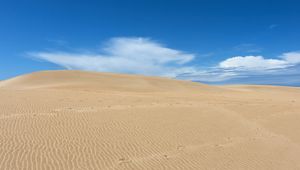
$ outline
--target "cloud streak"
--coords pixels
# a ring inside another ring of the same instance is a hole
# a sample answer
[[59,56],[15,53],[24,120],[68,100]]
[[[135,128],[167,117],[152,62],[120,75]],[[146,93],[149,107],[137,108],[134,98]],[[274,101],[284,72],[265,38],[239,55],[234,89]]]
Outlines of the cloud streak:
[[259,53],[263,51],[263,48],[259,47],[255,44],[247,43],[243,44],[241,44],[234,47],[233,48],[234,51],[246,53]]
[[122,37],[120,38],[113,38],[109,40],[101,50],[103,52],[93,53],[70,53],[58,51],[54,52],[53,51],[47,52],[43,51],[27,53],[29,56],[62,66],[67,69],[71,69],[92,71],[111,72],[137,74],[160,76],[170,77],[195,81],[211,83],[250,82],[245,80],[252,80],[261,84],[272,84],[273,79],[270,78],[263,83],[263,77],[270,76],[274,77],[278,81],[279,77],[287,77],[292,75],[293,79],[298,76],[299,80],[295,83],[300,83],[300,52],[293,52],[285,53],[275,58],[266,58],[262,56],[235,56],[222,61],[213,66],[202,68],[200,63],[193,62],[197,55],[169,48],[148,38],[132,38]]

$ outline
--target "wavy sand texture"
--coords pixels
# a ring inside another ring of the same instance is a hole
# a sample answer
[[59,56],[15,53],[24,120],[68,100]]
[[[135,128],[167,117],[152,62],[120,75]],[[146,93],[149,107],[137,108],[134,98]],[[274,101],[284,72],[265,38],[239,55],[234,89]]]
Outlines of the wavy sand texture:
[[188,169],[218,169],[222,170],[231,169],[290,169],[300,170],[300,88],[262,86],[211,86],[188,82],[161,78],[75,71],[45,71],[17,77],[12,79],[0,82],[0,169],[95,169],[103,170],[108,169]]

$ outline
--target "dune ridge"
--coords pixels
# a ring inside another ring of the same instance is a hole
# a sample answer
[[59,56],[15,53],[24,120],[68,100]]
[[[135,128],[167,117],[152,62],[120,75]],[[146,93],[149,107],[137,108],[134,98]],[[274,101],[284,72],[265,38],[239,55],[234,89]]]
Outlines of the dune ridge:
[[16,77],[8,80],[0,81],[0,169],[131,169],[236,169],[300,169],[300,111],[300,88],[289,87],[238,85],[240,86],[211,86],[203,84],[162,78],[120,74],[74,71],[43,71]]

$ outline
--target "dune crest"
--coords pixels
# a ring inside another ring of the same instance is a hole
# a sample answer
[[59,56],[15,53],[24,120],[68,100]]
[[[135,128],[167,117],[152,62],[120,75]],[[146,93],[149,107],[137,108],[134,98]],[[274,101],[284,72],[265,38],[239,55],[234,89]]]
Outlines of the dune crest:
[[17,77],[0,82],[0,169],[139,169],[233,169],[300,169],[300,124],[300,88],[267,86],[211,86],[198,83],[168,79],[164,78],[117,74],[74,71],[43,71]]
[[33,89],[42,88],[69,88],[76,87],[85,89],[90,88],[102,90],[104,89],[109,90],[128,90],[137,91],[141,90],[147,91],[160,90],[158,91],[185,90],[189,90],[203,86],[209,89],[209,86],[203,84],[185,81],[175,80],[170,79],[166,78],[135,75],[118,74],[110,73],[87,72],[85,71],[73,71],[62,70],[58,71],[42,71],[20,76],[1,82],[0,83],[0,87],[13,88]]

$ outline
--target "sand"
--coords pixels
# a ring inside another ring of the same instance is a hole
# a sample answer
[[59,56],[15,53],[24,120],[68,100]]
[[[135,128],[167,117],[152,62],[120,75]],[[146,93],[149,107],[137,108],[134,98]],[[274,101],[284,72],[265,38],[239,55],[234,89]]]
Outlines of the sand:
[[34,169],[38,170],[49,169],[97,169],[101,170],[112,169],[151,169],[155,170],[164,169],[184,169],[188,170],[215,169],[225,170],[230,169],[274,169],[291,170],[300,168],[300,88],[265,86],[211,86],[202,84],[162,78],[103,73],[72,71],[44,71],[21,76],[8,80],[0,82],[0,169]]

